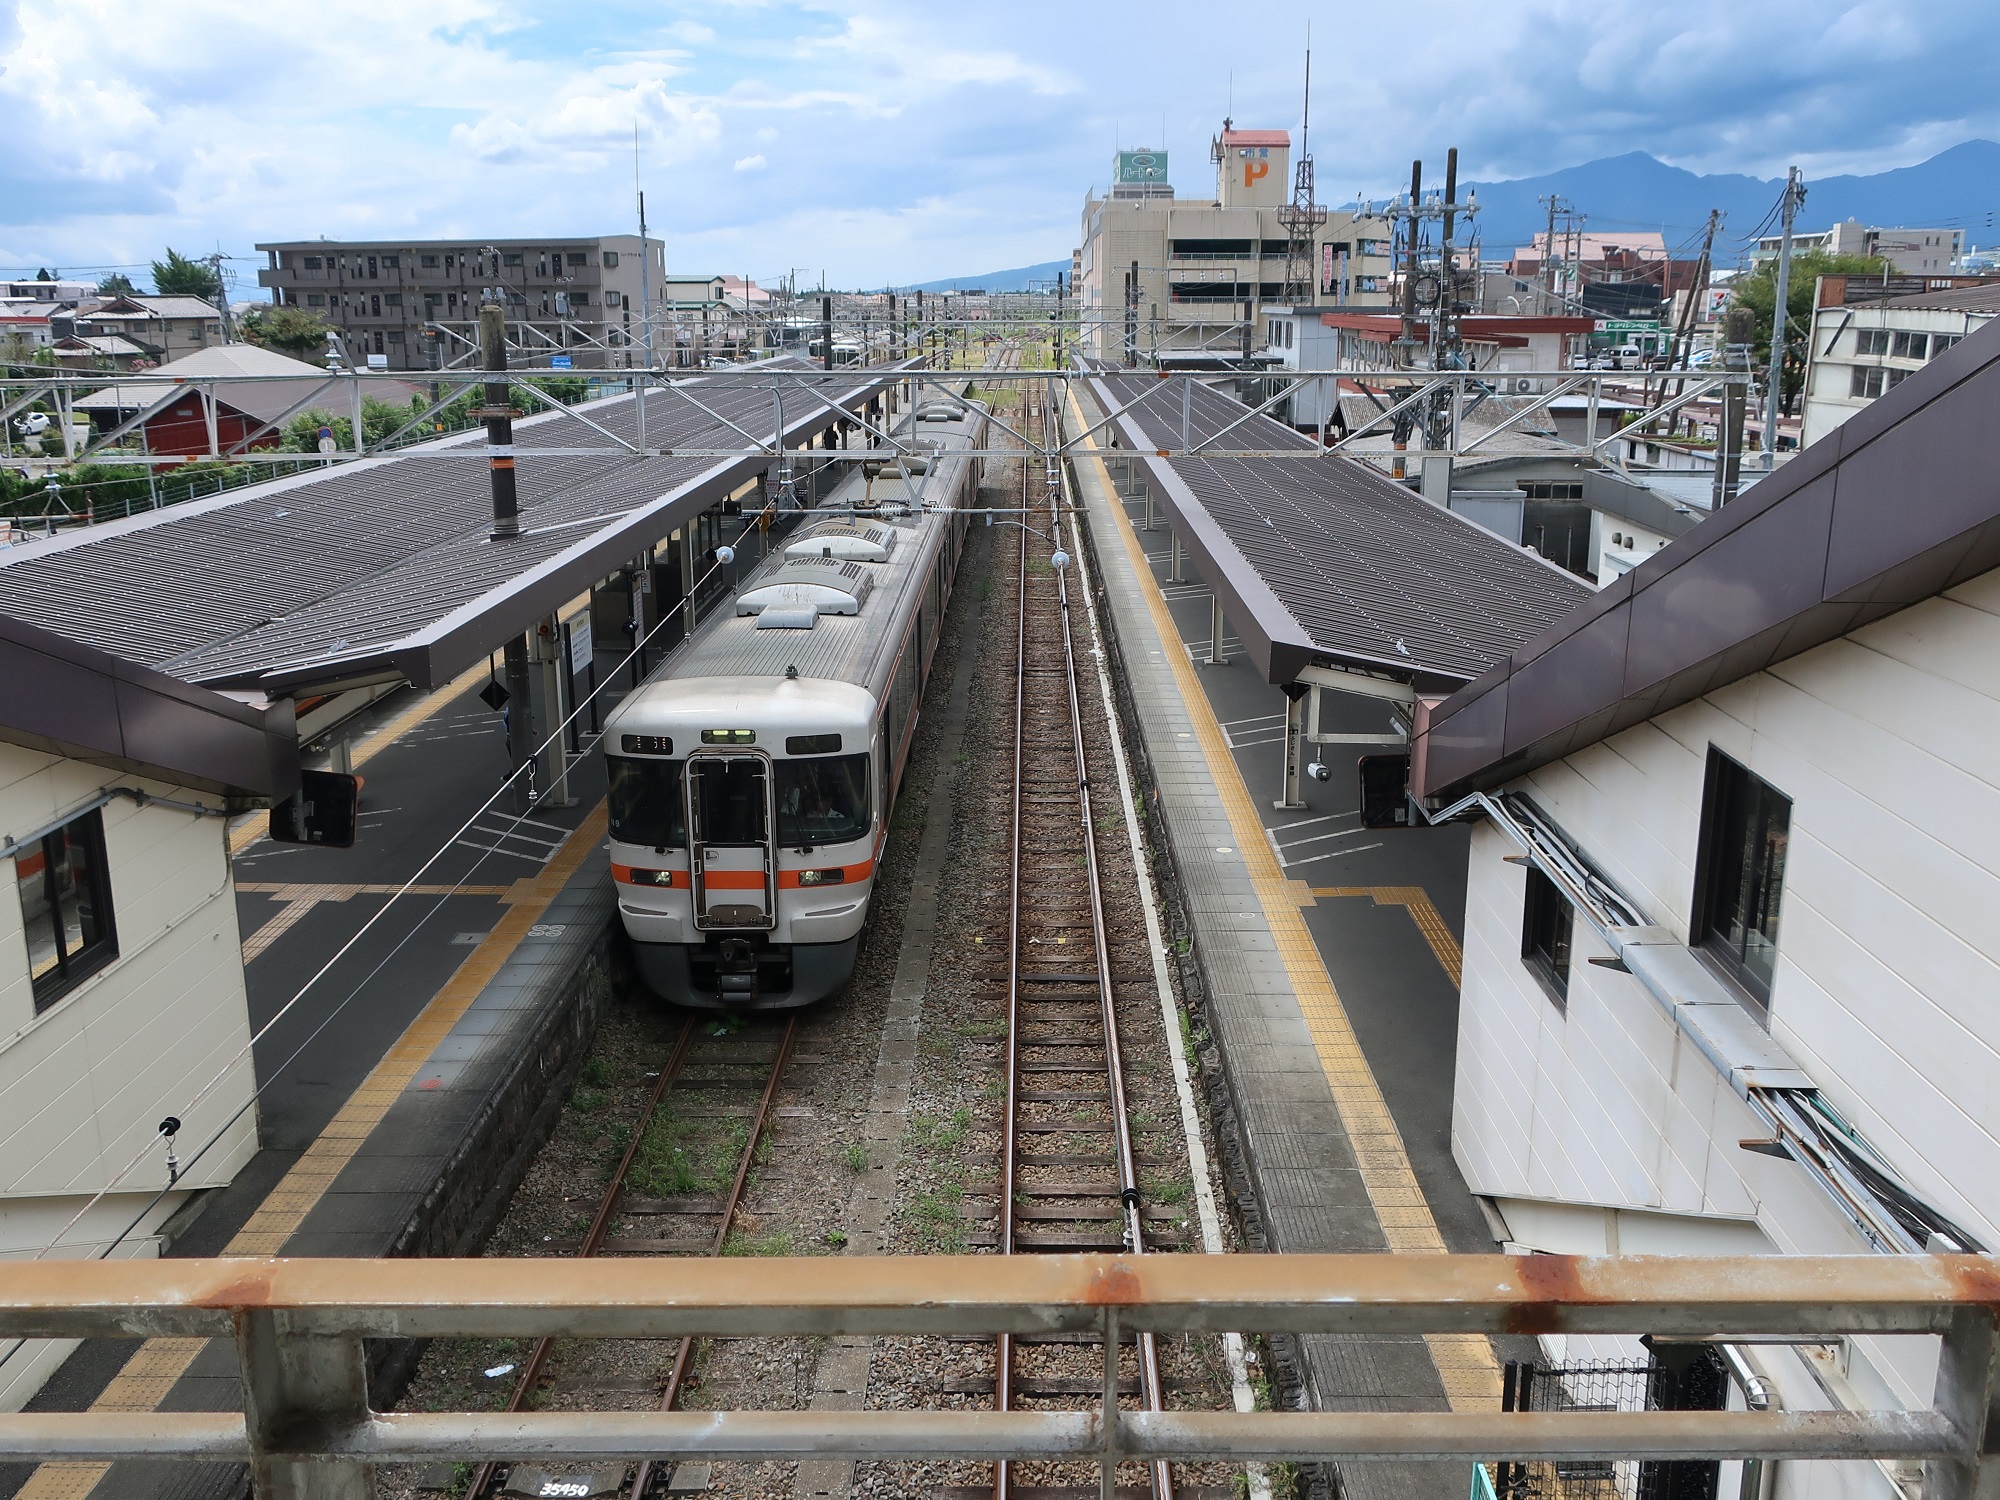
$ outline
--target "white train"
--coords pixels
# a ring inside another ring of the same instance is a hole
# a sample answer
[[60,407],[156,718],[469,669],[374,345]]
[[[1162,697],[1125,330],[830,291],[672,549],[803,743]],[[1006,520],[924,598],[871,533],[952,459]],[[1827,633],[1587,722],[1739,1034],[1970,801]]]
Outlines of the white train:
[[852,972],[889,823],[978,486],[986,414],[941,400],[921,407],[898,430],[925,457],[872,476],[853,470],[812,513],[738,586],[733,607],[723,606],[608,718],[603,735],[609,775],[611,858],[620,914],[643,978],[658,995],[677,1004],[711,1008],[783,1008],[809,1004],[838,990]]

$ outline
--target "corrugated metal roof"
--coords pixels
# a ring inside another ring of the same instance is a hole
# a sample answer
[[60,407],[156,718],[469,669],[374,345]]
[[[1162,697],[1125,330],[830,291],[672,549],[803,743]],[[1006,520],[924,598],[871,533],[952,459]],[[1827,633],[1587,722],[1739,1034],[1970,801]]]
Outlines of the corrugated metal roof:
[[[522,456],[516,462],[523,535],[510,543],[491,543],[489,477],[484,463],[438,450],[483,446],[480,432],[410,451],[266,483],[211,500],[116,522],[0,556],[0,611],[193,682],[294,687],[363,670],[400,670],[420,684],[461,656],[469,662],[562,599],[544,600],[550,590],[581,588],[678,525],[683,501],[696,508],[762,470],[766,460],[614,455]],[[742,445],[742,436],[687,402],[657,392],[648,399],[648,444],[659,448]],[[769,391],[724,383],[700,391],[703,403],[752,432],[769,433],[773,418]],[[603,446],[606,438],[564,410],[516,422],[521,446]],[[636,436],[636,408],[629,395],[583,407],[593,422],[629,440]],[[851,405],[881,382],[881,372],[837,372],[824,377],[835,399]],[[794,440],[833,419],[823,411],[786,422]],[[483,622],[492,641],[475,643]]]
[[[1266,418],[1256,416],[1221,440],[1221,447],[1301,448],[1300,458],[1209,459],[1197,456],[1147,459],[1169,509],[1182,511],[1182,530],[1247,645],[1261,643],[1269,680],[1287,682],[1316,656],[1441,686],[1471,679],[1591,596],[1589,585],[1355,461],[1316,453],[1313,440]],[[1132,447],[1144,451],[1194,446],[1244,417],[1247,407],[1219,392],[1198,385],[1184,403],[1180,387],[1115,377],[1101,383],[1112,401],[1133,400],[1119,418]]]

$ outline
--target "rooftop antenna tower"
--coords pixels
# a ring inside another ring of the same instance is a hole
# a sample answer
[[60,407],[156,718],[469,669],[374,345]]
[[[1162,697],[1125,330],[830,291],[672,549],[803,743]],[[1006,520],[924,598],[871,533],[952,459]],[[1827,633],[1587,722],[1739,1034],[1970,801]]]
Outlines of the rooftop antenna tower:
[[1308,28],[1305,55],[1305,97],[1298,159],[1291,203],[1279,210],[1279,220],[1288,237],[1284,295],[1293,306],[1313,301],[1317,288],[1314,265],[1317,230],[1327,220],[1327,211],[1315,202],[1313,161],[1309,149],[1310,87],[1310,33]]

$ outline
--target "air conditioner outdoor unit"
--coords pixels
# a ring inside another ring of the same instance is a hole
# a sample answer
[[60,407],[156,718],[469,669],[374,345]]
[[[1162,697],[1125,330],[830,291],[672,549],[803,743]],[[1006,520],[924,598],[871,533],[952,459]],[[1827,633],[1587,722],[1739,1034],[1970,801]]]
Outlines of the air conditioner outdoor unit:
[[1524,377],[1517,377],[1513,382],[1513,388],[1516,394],[1532,394],[1536,384],[1532,378]]

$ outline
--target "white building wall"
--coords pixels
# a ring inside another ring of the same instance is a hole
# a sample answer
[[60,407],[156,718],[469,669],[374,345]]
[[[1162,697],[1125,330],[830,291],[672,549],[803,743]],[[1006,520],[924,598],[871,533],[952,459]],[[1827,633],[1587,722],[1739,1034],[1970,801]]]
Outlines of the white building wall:
[[[1994,572],[1544,767],[1518,783],[1658,924],[1687,937],[1706,754],[1712,743],[1794,799],[1770,1030],[1834,1104],[1922,1194],[1991,1245],[2000,1237],[2000,847],[2000,573]],[[1472,838],[1453,1149],[1472,1190],[1498,1199],[1516,1236],[1567,1237],[1533,1249],[1588,1250],[1589,1220],[1538,1214],[1546,1204],[1691,1215],[1677,1233],[1690,1250],[1703,1244],[1702,1220],[1717,1220],[1713,1249],[1751,1223],[1781,1253],[1858,1253],[1866,1246],[1798,1168],[1739,1148],[1765,1128],[1631,977],[1587,962],[1609,952],[1579,918],[1566,1014],[1554,1005],[1519,959],[1525,875],[1503,835],[1483,824]],[[1842,1375],[1864,1398],[1928,1405],[1936,1354],[1928,1340],[1862,1341]],[[1788,1465],[1783,1494],[1879,1493],[1880,1475],[1866,1466]],[[1777,1359],[1794,1408],[1831,1401],[1805,1359]]]
[[1802,443],[1808,445],[1822,438],[1879,397],[1854,394],[1854,370],[1882,369],[1885,394],[1890,379],[1900,380],[1922,368],[1935,353],[1918,360],[1889,354],[1859,352],[1863,333],[1877,331],[1922,333],[1960,340],[1992,319],[1992,313],[1942,309],[1830,306],[1816,310],[1803,394]]
[[[119,956],[37,1016],[13,860],[3,860],[5,890],[0,892],[0,1258],[33,1258],[61,1234],[60,1256],[93,1255],[137,1217],[140,1226],[120,1254],[156,1254],[158,1229],[193,1189],[225,1185],[255,1152],[257,1139],[250,1027],[225,821],[117,798],[101,809]],[[0,832],[15,834],[43,825],[113,785],[134,786],[163,797],[213,803],[214,798],[173,785],[0,743]],[[0,1360],[0,1409],[18,1409],[72,1345],[41,1340]],[[156,1126],[167,1114],[180,1116],[179,1155],[186,1167],[178,1191],[164,1194],[168,1173]],[[218,1134],[215,1146],[195,1162],[188,1159]]]

